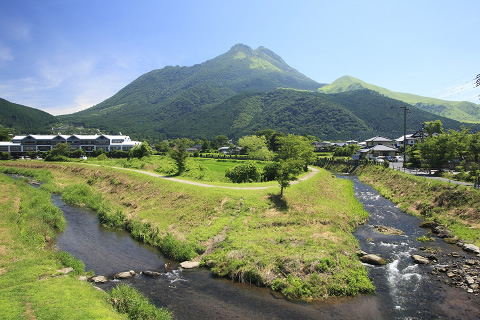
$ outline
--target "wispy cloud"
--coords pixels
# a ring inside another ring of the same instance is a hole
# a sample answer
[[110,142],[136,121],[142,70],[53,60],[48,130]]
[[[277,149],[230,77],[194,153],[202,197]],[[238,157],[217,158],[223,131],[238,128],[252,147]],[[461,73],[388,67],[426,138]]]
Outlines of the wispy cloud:
[[0,62],[6,62],[14,60],[14,56],[10,48],[0,43]]

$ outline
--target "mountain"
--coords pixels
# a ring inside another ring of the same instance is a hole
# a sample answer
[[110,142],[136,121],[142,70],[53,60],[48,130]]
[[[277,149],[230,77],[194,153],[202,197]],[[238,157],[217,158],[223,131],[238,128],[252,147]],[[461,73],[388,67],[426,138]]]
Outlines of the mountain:
[[447,101],[439,99],[431,98],[405,93],[396,92],[364,82],[351,76],[343,76],[332,83],[318,89],[319,92],[328,94],[352,91],[366,89],[374,90],[388,97],[405,102],[425,111],[448,118],[463,122],[472,123],[480,123],[480,105],[469,102],[461,101]]
[[0,98],[0,125],[9,128],[13,128],[15,134],[29,134],[50,133],[53,125],[57,123],[56,117],[46,112],[33,108],[10,102],[4,99]]
[[[323,139],[340,140],[355,139],[360,140],[379,135],[395,138],[403,135],[403,102],[383,96],[377,92],[369,90],[363,90],[334,94],[326,94],[288,89],[279,89],[265,93],[253,92],[247,92],[239,94],[221,103],[190,113],[164,129],[174,136],[187,136],[195,138],[210,137],[220,134],[236,139],[245,135],[250,135],[257,131],[268,128],[284,133],[309,134]],[[422,122],[440,119],[446,128],[459,130],[462,124],[457,121],[432,114],[411,106],[407,118],[407,129],[409,133],[419,130]]]
[[243,44],[237,44],[227,52],[211,60],[189,67],[170,66],[144,74],[122,89],[117,94],[97,105],[85,110],[69,115],[59,116],[59,121],[90,127],[95,127],[108,132],[124,131],[137,138],[152,138],[171,137],[171,132],[164,130],[173,123],[194,112],[220,103],[242,92],[248,91],[265,92],[280,88],[292,88],[302,90],[316,90],[323,85],[310,79],[291,67],[276,54],[262,46],[255,50]]

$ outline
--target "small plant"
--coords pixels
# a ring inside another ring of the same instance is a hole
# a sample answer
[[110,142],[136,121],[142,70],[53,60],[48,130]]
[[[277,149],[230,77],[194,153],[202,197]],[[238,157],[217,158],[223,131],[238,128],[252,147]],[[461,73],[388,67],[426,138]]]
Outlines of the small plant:
[[430,242],[434,241],[434,239],[426,235],[419,237],[416,238],[417,241],[422,242]]

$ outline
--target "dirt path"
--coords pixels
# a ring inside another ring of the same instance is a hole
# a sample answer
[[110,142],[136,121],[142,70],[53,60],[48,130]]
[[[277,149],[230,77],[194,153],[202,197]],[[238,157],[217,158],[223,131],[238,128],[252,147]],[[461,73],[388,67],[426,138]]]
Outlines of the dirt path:
[[[180,179],[169,176],[164,176],[151,172],[134,169],[118,167],[108,167],[114,169],[130,171],[136,172],[158,178],[164,179],[181,183],[193,185],[202,187],[215,188],[233,189],[246,190],[259,190],[271,188],[279,186],[277,185],[272,186],[256,187],[239,187],[219,186],[206,184],[204,183],[185,180]],[[319,170],[313,167],[308,167],[311,171],[299,179],[290,183],[292,185],[296,184],[302,181],[304,181],[312,177],[317,174]],[[98,166],[103,166],[96,164],[87,164],[85,165]]]

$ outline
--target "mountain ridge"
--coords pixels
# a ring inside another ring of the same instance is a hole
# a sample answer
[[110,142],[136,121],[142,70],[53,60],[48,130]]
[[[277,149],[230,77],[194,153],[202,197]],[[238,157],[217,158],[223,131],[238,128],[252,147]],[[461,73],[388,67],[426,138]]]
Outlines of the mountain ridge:
[[471,123],[480,123],[480,105],[465,101],[450,101],[433,98],[407,93],[396,92],[391,90],[368,83],[354,77],[346,75],[339,78],[330,84],[322,87],[318,89],[318,92],[330,94],[357,90],[368,89],[378,92],[388,97],[402,101],[403,101],[422,110],[459,121]]

